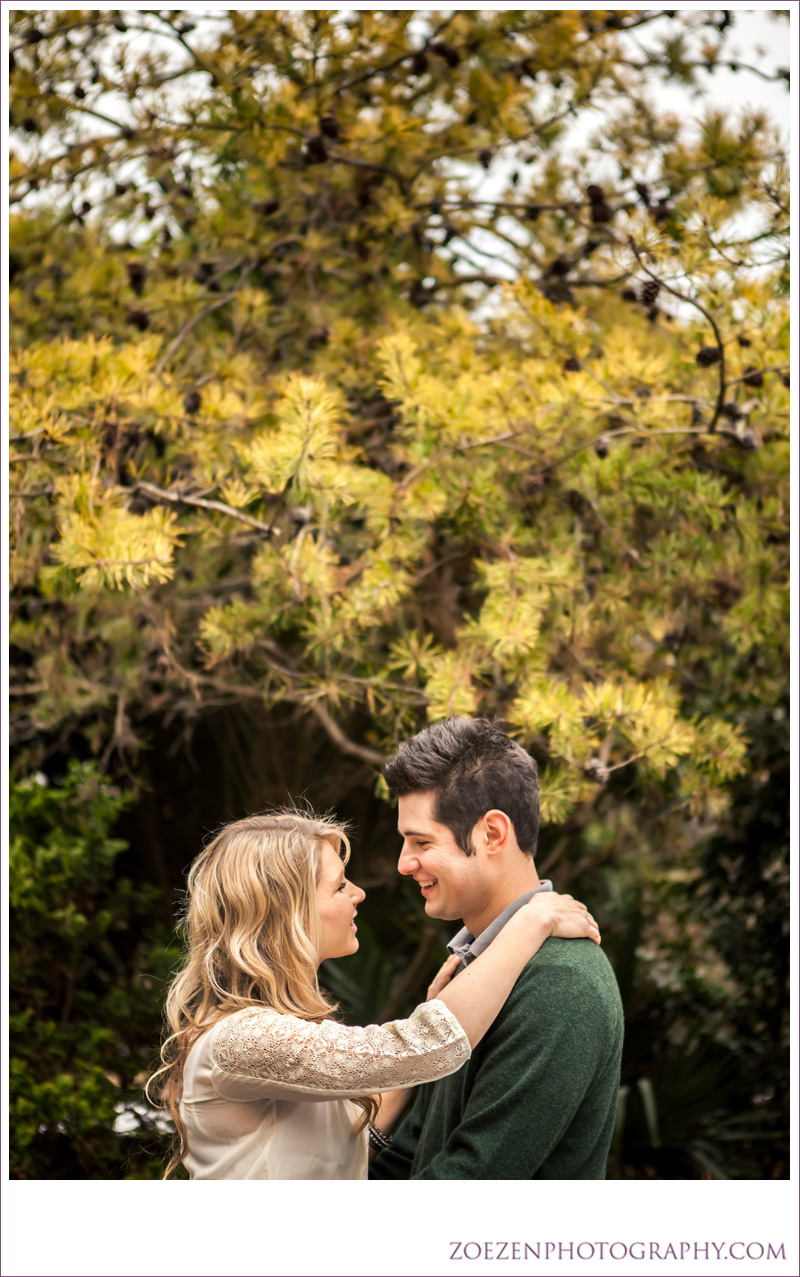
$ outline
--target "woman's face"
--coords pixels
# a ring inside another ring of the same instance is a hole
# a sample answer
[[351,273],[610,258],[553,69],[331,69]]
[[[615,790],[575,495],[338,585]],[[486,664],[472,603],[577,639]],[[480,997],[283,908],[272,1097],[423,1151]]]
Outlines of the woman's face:
[[343,863],[334,848],[327,842],[322,844],[322,849],[317,889],[318,908],[322,924],[322,935],[320,961],[346,956],[355,953],[359,947],[354,920],[357,906],[365,897],[365,892],[347,880]]

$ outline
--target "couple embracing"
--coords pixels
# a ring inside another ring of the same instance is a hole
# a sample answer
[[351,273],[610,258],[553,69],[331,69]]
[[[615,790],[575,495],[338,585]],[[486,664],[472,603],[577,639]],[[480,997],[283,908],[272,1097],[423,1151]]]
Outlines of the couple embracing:
[[419,884],[428,916],[464,924],[447,946],[452,953],[409,1018],[360,1028],[341,1025],[317,980],[320,962],[358,950],[356,911],[365,893],[345,876],[350,843],[338,822],[289,811],[256,816],[228,824],[197,858],[188,876],[187,961],[169,989],[164,1065],[148,1084],[174,1116],[178,1142],[167,1176],[182,1162],[193,1179],[602,1179],[614,1125],[623,1034],[620,996],[594,920],[585,907],[538,878],[534,862],[539,823],[536,763],[489,719],[452,718],[435,724],[403,744],[385,768],[387,784],[398,800],[399,871]]

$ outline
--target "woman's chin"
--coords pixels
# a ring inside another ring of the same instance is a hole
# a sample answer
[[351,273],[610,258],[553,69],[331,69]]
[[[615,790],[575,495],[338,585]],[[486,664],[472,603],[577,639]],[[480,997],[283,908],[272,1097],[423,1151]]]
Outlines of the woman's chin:
[[338,960],[356,953],[359,948],[359,942],[356,936],[352,935],[348,940],[345,947],[337,953],[326,955],[325,960]]

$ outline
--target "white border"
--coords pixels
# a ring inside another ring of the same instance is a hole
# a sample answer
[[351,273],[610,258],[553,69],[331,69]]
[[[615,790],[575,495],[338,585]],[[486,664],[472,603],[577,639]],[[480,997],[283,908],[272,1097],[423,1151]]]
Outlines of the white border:
[[[451,1241],[572,1243],[653,1241],[661,1246],[732,1241],[785,1243],[786,1261],[722,1260],[695,1258],[690,1250],[681,1260],[509,1260],[507,1266],[515,1272],[602,1273],[714,1273],[795,1275],[799,1271],[796,1116],[791,1181],[670,1182],[577,1182],[339,1183],[148,1183],[8,1182],[7,1149],[3,1150],[4,1273],[14,1277],[176,1274],[282,1274],[286,1277],[433,1274],[507,1272],[497,1260],[449,1261]],[[797,760],[797,629],[794,623],[791,666],[792,758]],[[792,771],[793,918],[797,918],[797,782]],[[7,427],[3,432],[3,565],[7,565]],[[793,5],[788,60],[797,74],[797,5]],[[2,653],[3,725],[7,741],[8,663],[5,644]],[[796,1014],[793,1018],[793,1114],[798,1110]],[[797,501],[792,509],[792,577],[797,573]],[[794,198],[797,194],[797,131],[791,141]],[[8,382],[7,359],[2,361],[4,420],[7,424]],[[8,595],[1,589],[3,633],[8,633]],[[3,811],[7,811],[7,758],[2,759]],[[7,265],[3,258],[3,313],[7,321]],[[792,928],[792,972],[797,973],[797,936]],[[28,10],[72,8],[68,3],[26,6]],[[7,172],[3,174],[6,241],[8,206]],[[437,8],[488,9],[500,6],[467,4]],[[793,492],[797,491],[797,451],[792,458]],[[3,44],[8,47],[7,8],[3,8]],[[3,1017],[3,1058],[7,1061],[7,1027]],[[7,1072],[3,1069],[3,1102],[7,1113]],[[797,298],[792,301],[793,332],[797,331]],[[2,889],[7,900],[7,870],[4,856]],[[797,412],[792,408],[792,438],[796,438]],[[7,97],[6,54],[1,70]],[[734,4],[728,7],[743,12],[755,6]],[[251,5],[255,9],[307,7]],[[792,599],[792,620],[796,623],[796,596]],[[122,3],[120,10],[148,7]],[[796,259],[797,225],[791,240]],[[538,7],[549,10],[561,7],[546,2]],[[2,125],[7,154],[6,113]],[[3,952],[7,971],[7,932]],[[509,11],[530,6],[506,5]]]

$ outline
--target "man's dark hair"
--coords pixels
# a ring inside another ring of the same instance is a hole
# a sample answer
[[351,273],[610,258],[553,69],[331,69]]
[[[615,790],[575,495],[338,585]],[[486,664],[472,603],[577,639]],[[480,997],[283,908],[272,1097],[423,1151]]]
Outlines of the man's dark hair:
[[468,856],[474,852],[470,835],[475,825],[489,810],[500,809],[511,819],[520,850],[535,855],[539,826],[539,787],[536,763],[521,746],[508,738],[499,723],[486,718],[451,717],[434,724],[403,743],[384,768],[385,779],[392,794],[398,798],[414,793],[433,792],[433,818],[450,829],[457,844]]

